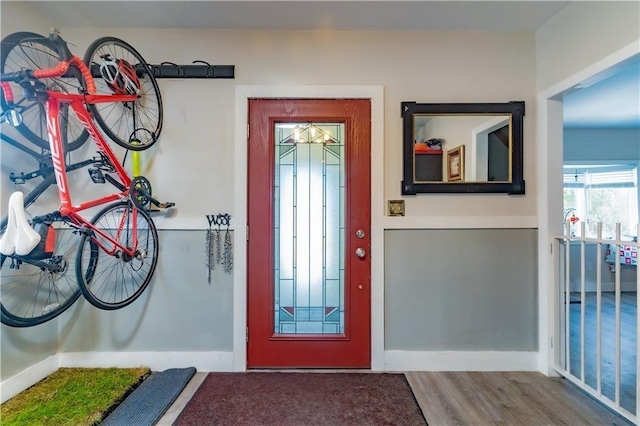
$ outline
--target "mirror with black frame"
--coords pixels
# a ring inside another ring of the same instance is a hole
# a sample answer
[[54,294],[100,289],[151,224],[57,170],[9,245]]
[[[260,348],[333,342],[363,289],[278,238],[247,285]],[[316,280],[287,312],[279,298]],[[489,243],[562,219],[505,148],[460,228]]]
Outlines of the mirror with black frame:
[[524,101],[514,101],[505,103],[428,103],[402,102],[403,134],[403,172],[402,195],[410,195],[421,193],[493,193],[524,194],[525,190],[523,175],[523,131]]

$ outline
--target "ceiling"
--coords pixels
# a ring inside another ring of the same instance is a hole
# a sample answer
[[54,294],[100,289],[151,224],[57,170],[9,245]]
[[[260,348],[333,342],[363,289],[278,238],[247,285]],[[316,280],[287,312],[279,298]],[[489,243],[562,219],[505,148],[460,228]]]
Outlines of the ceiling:
[[[570,2],[566,1],[368,1],[247,1],[243,0],[209,1],[49,1],[26,2],[44,16],[48,16],[60,27],[113,27],[296,30],[454,31],[536,31]],[[596,78],[565,98],[565,126],[572,127],[640,127],[640,62],[636,61]]]
[[570,128],[602,128],[606,127],[629,128],[640,128],[640,55],[636,55],[632,59],[610,69],[580,84],[577,91],[564,97],[563,102],[564,126]]
[[85,26],[106,27],[179,28],[255,29],[307,30],[311,29],[360,30],[504,31],[531,31],[540,27],[566,5],[568,1],[357,1],[271,1],[220,0],[216,1],[34,1],[29,3],[63,27]]

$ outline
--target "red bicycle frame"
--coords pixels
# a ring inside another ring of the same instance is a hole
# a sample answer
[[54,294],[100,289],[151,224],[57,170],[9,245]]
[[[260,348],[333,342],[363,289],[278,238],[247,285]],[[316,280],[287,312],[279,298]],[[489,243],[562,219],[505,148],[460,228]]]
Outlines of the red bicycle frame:
[[[116,239],[107,235],[81,216],[79,212],[111,202],[128,199],[130,190],[131,178],[125,170],[119,163],[116,156],[93,122],[90,112],[86,109],[85,104],[89,104],[121,102],[133,102],[137,100],[137,95],[98,95],[70,94],[52,91],[47,91],[48,98],[45,102],[45,108],[49,141],[53,165],[61,204],[60,211],[61,215],[69,218],[77,225],[91,229],[101,239],[93,238],[101,249],[110,255],[114,255],[118,249],[128,256],[133,256],[137,249],[137,228],[133,225],[132,234],[133,247],[125,247],[117,241],[125,224],[120,222]],[[120,181],[126,190],[76,205],[72,203],[64,160],[64,153],[59,120],[60,106],[64,103],[68,104],[75,112],[102,154],[106,157],[113,166]],[[137,223],[137,209],[133,208],[132,213],[133,223]]]
[[[137,251],[137,227],[133,226],[131,239],[134,243],[134,247],[127,247],[119,243],[121,232],[129,219],[128,215],[123,215],[119,224],[117,233],[113,239],[85,219],[79,213],[90,208],[116,201],[129,199],[132,179],[119,163],[118,159],[94,123],[91,114],[86,108],[86,104],[134,102],[138,100],[138,95],[101,94],[95,94],[95,83],[89,69],[79,58],[72,56],[69,61],[61,61],[55,67],[48,69],[34,70],[32,74],[36,78],[59,77],[65,74],[72,63],[78,67],[86,83],[87,89],[87,94],[72,94],[46,90],[47,98],[45,103],[46,124],[53,166],[61,204],[60,212],[63,217],[68,217],[76,226],[92,230],[94,242],[105,252],[110,255],[115,255],[117,250],[121,250],[124,255],[133,257]],[[64,159],[64,151],[60,125],[60,104],[68,104],[74,111],[97,146],[99,151],[108,159],[125,189],[113,194],[76,205],[72,204]],[[8,102],[13,102],[13,96],[10,86],[5,82],[1,82],[2,89]],[[137,223],[137,208],[132,208],[132,223]]]

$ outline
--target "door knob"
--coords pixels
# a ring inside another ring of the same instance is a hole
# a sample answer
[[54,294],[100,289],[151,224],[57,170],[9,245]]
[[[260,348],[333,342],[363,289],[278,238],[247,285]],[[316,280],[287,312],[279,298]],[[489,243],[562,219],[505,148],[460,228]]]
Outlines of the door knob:
[[356,237],[360,239],[362,239],[364,238],[366,234],[364,230],[360,229],[356,231]]
[[355,252],[356,256],[362,259],[363,258],[366,256],[366,252],[364,248],[357,248]]

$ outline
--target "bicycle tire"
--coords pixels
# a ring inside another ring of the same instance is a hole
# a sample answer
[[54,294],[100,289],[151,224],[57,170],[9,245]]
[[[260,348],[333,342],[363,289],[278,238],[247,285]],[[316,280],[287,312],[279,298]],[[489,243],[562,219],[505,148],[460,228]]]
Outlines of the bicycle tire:
[[[156,268],[159,248],[157,230],[151,216],[144,210],[138,209],[130,202],[123,201],[109,205],[97,214],[91,222],[97,229],[115,239],[126,246],[131,246],[127,242],[131,236],[133,211],[137,212],[138,250],[136,256],[129,258],[118,252],[108,256],[101,248],[100,259],[96,264],[94,273],[90,280],[83,278],[78,280],[81,291],[88,302],[101,309],[108,310],[120,309],[130,304],[140,297],[148,286]],[[94,232],[86,231],[81,239],[76,259],[77,271],[79,278],[94,256],[96,237]],[[125,229],[120,229],[119,224],[125,224]],[[99,240],[108,245],[107,241]]]
[[121,146],[127,149],[137,151],[148,149],[158,140],[162,129],[163,121],[163,108],[160,90],[151,68],[143,58],[133,47],[123,40],[113,37],[103,37],[96,40],[90,45],[85,54],[84,61],[92,72],[98,93],[113,93],[112,88],[100,74],[99,69],[104,60],[105,55],[114,60],[125,60],[135,69],[140,85],[140,96],[136,102],[121,102],[92,104],[88,106],[94,116],[96,121],[107,136]]
[[[68,227],[64,220],[56,220],[49,223],[53,226],[56,232],[56,239],[55,248],[52,256],[41,260],[39,264],[27,256],[23,257],[11,256],[1,256],[0,263],[1,284],[0,291],[0,322],[6,325],[14,327],[31,327],[47,322],[58,316],[72,306],[81,293],[74,264],[79,237],[73,229]],[[95,271],[95,266],[97,259],[91,259],[84,263],[87,267],[85,278],[90,281]],[[11,268],[11,263],[20,265],[19,269]],[[56,271],[56,265],[61,265],[62,270]]]
[[[47,38],[33,32],[18,32],[7,35],[1,42],[0,67],[0,72],[5,73],[18,71],[22,69],[42,69],[54,67],[58,64],[59,58],[55,46]],[[14,97],[15,109],[22,114],[23,122],[16,127],[17,131],[29,141],[43,149],[49,150],[49,140],[47,130],[44,104],[40,101],[26,99],[19,84],[10,82]],[[88,139],[88,133],[84,126],[67,105],[61,105],[60,122],[65,152],[73,151],[81,147]],[[84,83],[79,69],[72,63],[64,77],[48,78],[40,79],[49,89],[69,93],[80,93],[84,91]],[[5,98],[4,93],[0,90],[0,106],[4,112],[9,108]]]

